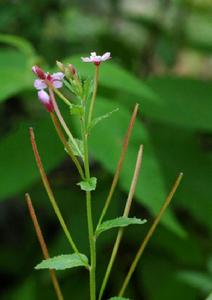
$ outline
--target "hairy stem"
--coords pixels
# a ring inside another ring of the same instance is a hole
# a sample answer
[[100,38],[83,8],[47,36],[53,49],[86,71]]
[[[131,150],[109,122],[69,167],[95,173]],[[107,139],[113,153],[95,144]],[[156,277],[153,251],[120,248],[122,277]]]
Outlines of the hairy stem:
[[109,206],[116,187],[118,182],[119,176],[121,172],[123,163],[126,153],[130,138],[137,114],[139,104],[136,104],[133,111],[130,121],[124,140],[121,153],[117,166],[116,170],[112,183],[109,193],[106,200],[100,217],[98,223],[97,228],[99,227],[102,222],[103,219],[107,211]]
[[[90,254],[90,260],[91,258],[90,267],[90,300],[96,300],[96,280],[95,276],[96,270],[96,249],[94,232],[93,225],[92,211],[91,202],[91,193],[90,191],[86,191],[86,208],[87,212],[88,232],[89,236]],[[82,125],[82,130],[84,149],[84,162],[85,174],[86,180],[90,180],[89,158],[88,149],[88,135],[85,128],[85,118],[84,121]]]
[[81,256],[76,246],[68,229],[57,204],[53,193],[51,188],[46,174],[40,157],[36,143],[34,133],[32,128],[29,129],[30,133],[30,138],[33,150],[37,165],[38,168],[45,188],[48,196],[53,208],[56,215],[57,216],[66,237],[75,253],[78,254],[79,257],[85,266],[88,268],[88,264],[87,263]]
[[[134,173],[131,184],[130,189],[126,203],[124,211],[123,216],[128,217],[133,198],[134,196],[135,190],[137,183],[140,170],[142,161],[143,148],[142,144],[139,148]],[[116,240],[114,244],[114,245],[109,263],[100,289],[100,292],[98,300],[101,300],[106,286],[117,254],[124,231],[122,227],[118,232]]]
[[182,179],[183,175],[183,173],[180,173],[177,178],[172,188],[163,205],[160,210],[159,214],[158,214],[144,239],[140,246],[128,272],[123,283],[118,295],[122,297],[128,285],[134,271],[148,243],[156,228],[160,221],[163,214],[170,203]]
[[[27,203],[29,212],[32,220],[37,237],[44,257],[46,259],[50,258],[47,246],[44,239],[36,214],[32,203],[30,195],[27,193],[26,192],[25,196]],[[58,300],[64,300],[64,298],[57,279],[56,274],[54,270],[49,270],[53,286]]]

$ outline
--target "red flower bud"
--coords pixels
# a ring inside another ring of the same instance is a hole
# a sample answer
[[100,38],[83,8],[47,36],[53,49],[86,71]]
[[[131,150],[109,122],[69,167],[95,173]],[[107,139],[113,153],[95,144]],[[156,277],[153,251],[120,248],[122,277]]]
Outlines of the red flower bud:
[[38,66],[34,66],[33,65],[32,70],[37,76],[39,78],[43,80],[46,79],[46,75],[44,71],[39,67]]

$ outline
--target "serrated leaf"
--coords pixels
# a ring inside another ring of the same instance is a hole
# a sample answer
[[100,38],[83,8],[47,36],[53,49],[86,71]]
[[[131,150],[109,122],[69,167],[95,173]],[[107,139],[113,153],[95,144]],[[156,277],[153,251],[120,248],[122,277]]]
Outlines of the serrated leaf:
[[[40,269],[48,269],[63,270],[81,266],[85,266],[88,262],[88,258],[83,254],[80,253],[80,257],[79,256],[79,255],[75,253],[73,254],[61,255],[57,256],[44,260],[35,267],[35,269],[39,270]],[[81,256],[82,259],[80,259]]]
[[79,156],[82,158],[83,158],[84,154],[84,149],[82,140],[80,140],[76,138],[74,139],[79,149],[79,151],[76,146],[72,141],[71,139],[68,140],[68,144],[69,144],[74,154],[74,155]]
[[141,220],[141,219],[135,217],[131,218],[122,216],[114,219],[108,220],[104,222],[98,227],[96,232],[97,234],[98,235],[105,231],[115,228],[120,227],[125,227],[131,225],[140,225],[145,223],[148,221],[145,219]]
[[81,190],[86,191],[92,191],[96,189],[97,179],[96,177],[92,177],[88,180],[84,181],[82,181],[76,184],[80,186]]
[[83,107],[80,105],[73,105],[70,107],[70,111],[71,115],[73,115],[82,116],[83,114]]
[[93,119],[89,128],[89,130],[93,128],[95,126],[101,121],[110,117],[110,115],[119,110],[119,108],[117,108],[113,110],[112,111],[105,114],[99,117],[97,117]]

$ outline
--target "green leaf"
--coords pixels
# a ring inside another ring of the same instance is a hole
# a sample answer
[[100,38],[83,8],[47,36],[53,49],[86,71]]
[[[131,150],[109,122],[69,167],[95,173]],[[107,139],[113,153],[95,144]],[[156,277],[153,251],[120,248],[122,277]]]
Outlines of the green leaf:
[[[48,114],[45,114],[45,118],[36,120],[33,122],[25,122],[17,124],[17,130],[13,130],[8,136],[1,138],[0,145],[0,155],[1,159],[0,176],[1,177],[0,184],[0,199],[2,200],[24,192],[29,188],[31,184],[35,183],[40,177],[35,161],[29,138],[28,127],[33,126],[39,150],[45,169],[47,172],[58,166],[61,161],[65,159],[66,155],[60,142],[55,135],[55,131],[49,119]],[[47,132],[48,134],[48,143],[47,140]]]
[[212,276],[206,273],[195,271],[180,271],[182,272],[178,272],[177,277],[189,285],[194,288],[196,288],[206,293],[209,293],[212,289]]
[[212,300],[212,292],[211,292],[206,299],[207,300]]
[[22,91],[32,87],[33,83],[33,75],[29,67],[27,58],[23,54],[18,52],[19,51],[1,49],[0,54],[0,66],[1,64],[0,73],[1,82],[0,89],[0,102],[5,100],[14,95]]
[[116,112],[120,109],[118,108],[117,108],[113,110],[112,111],[105,114],[99,117],[94,118],[91,123],[89,129],[90,130],[94,127],[101,121],[110,117],[112,113],[113,114],[115,112]]
[[128,298],[118,297],[117,295],[117,297],[113,297],[108,300],[131,300]]
[[35,60],[37,56],[35,50],[32,46],[28,41],[24,39],[19,36],[3,34],[0,34],[0,42],[3,43],[10,45],[15,47],[27,57],[29,57],[28,58],[32,64],[33,66],[33,60]]
[[212,83],[209,81],[205,81],[187,78],[171,77],[158,77],[147,80],[149,87],[161,98],[161,106],[153,106],[148,111],[144,112],[146,114],[154,120],[166,122],[166,123],[192,129],[205,130],[212,130],[212,120],[211,116],[212,104]]
[[73,115],[82,116],[83,114],[83,107],[80,105],[76,105],[72,104],[70,107],[70,111],[71,115]]
[[[149,133],[146,127],[137,120],[135,124],[122,171],[119,182],[122,189],[127,193],[128,193],[132,178],[138,150],[140,143],[144,144],[145,153],[142,165],[142,169],[141,176],[139,177],[135,195],[136,199],[144,205],[147,206],[153,215],[157,215],[169,191],[170,187],[166,188],[165,184],[157,157],[155,153]],[[119,113],[116,117],[99,124],[98,129],[94,131],[90,138],[90,147],[93,157],[102,164],[104,168],[112,174],[114,174],[121,151],[122,144],[130,119],[131,115],[127,109],[120,105]],[[168,209],[161,220],[162,223],[167,225],[167,227],[182,236],[186,236],[184,231],[174,216],[170,209]],[[100,115],[106,110],[114,110],[114,103],[102,98],[98,97],[95,109],[96,113]],[[176,174],[173,176],[172,183],[177,175]],[[168,154],[166,150],[164,154]],[[178,172],[179,166],[176,172]]]
[[81,190],[86,191],[94,191],[96,189],[97,179],[96,177],[92,177],[88,180],[84,181],[82,181],[76,184],[80,186]]
[[[61,255],[57,256],[44,260],[35,267],[35,269],[48,269],[63,270],[81,266],[85,266],[85,263],[83,263],[84,260],[87,264],[88,262],[88,261],[87,257],[83,254],[80,253],[80,258],[79,255],[75,253],[73,254]],[[81,256],[82,260],[80,259]]]
[[130,218],[122,216],[114,219],[108,220],[104,222],[98,227],[96,232],[97,234],[98,235],[105,231],[115,228],[120,227],[125,227],[131,225],[139,225],[143,224],[147,222],[145,219],[142,220],[135,217],[134,218]]
[[[74,154],[74,155],[79,156],[83,158],[84,154],[84,150],[83,141],[76,138],[74,139],[76,143],[79,148],[79,150],[77,148],[70,138],[68,140],[68,144],[69,144]],[[78,151],[80,150],[80,152]]]
[[[150,103],[154,104],[158,102],[157,94],[152,91],[150,87],[141,81],[117,64],[111,61],[107,61],[101,65],[101,69],[100,71],[101,75],[99,79],[100,84],[110,88],[120,90],[123,92],[127,92],[140,97],[143,99],[147,99]],[[64,60],[65,63],[71,63],[77,66],[81,65],[79,69],[83,76],[93,78],[94,70],[93,65],[84,63],[83,63],[80,58],[87,55],[79,55],[73,56]]]

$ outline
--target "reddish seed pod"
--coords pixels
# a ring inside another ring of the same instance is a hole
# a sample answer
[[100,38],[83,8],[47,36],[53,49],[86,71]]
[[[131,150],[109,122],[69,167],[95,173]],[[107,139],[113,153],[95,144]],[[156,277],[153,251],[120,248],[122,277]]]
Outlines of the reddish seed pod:
[[73,76],[76,74],[76,70],[74,66],[71,64],[68,65],[69,70]]

